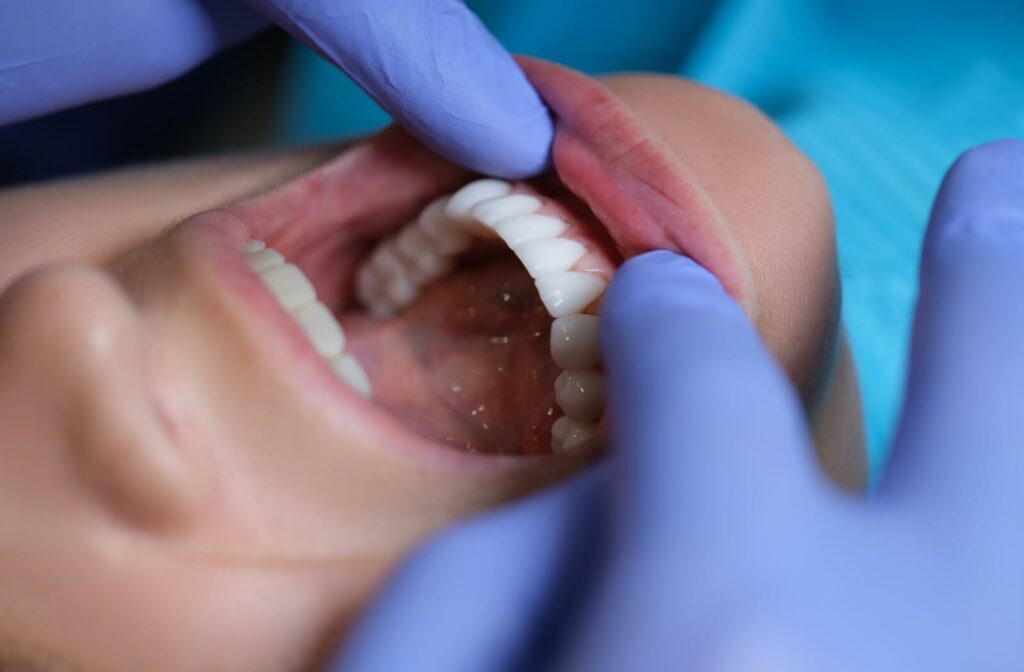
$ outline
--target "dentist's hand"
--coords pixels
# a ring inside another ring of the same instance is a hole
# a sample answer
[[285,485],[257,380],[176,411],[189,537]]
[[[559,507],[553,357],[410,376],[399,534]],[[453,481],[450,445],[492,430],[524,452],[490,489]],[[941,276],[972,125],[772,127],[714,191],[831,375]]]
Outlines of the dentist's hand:
[[469,168],[492,175],[514,178],[539,173],[547,164],[553,126],[545,107],[512,59],[460,0],[148,0],[5,0],[0,10],[0,125],[68,107],[154,86],[186,72],[224,47],[241,40],[267,24],[260,11],[339,67],[414,135],[442,155]]
[[627,261],[611,284],[602,319],[612,426],[610,463],[565,487],[461,525],[428,544],[399,572],[351,635],[334,669],[362,672],[409,669],[460,672],[507,669],[749,671],[1020,670],[1024,662],[1024,326],[1024,143],[1004,141],[969,151],[950,170],[935,204],[924,250],[907,401],[890,471],[876,498],[860,500],[838,492],[819,475],[797,397],[742,312],[710,275],[692,261],[661,251]]

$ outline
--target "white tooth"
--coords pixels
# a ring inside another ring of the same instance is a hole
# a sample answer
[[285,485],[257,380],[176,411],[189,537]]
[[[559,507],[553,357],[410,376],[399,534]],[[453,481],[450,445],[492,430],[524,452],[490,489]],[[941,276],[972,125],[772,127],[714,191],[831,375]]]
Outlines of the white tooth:
[[372,267],[376,269],[379,275],[383,279],[387,279],[398,273],[404,273],[405,269],[405,263],[397,254],[391,241],[386,241],[378,246],[374,252],[369,263]]
[[275,266],[260,273],[263,282],[286,310],[292,311],[297,308],[315,301],[316,297],[314,288],[301,270],[292,264],[286,264],[279,266]]
[[587,249],[577,241],[564,238],[552,238],[527,242],[514,248],[515,253],[534,279],[556,273],[568,271],[586,254]]
[[514,248],[519,245],[533,240],[556,237],[566,230],[568,224],[557,218],[543,215],[531,214],[510,217],[497,222],[493,228],[509,247]]
[[571,425],[572,421],[566,416],[562,416],[555,420],[551,428],[551,434],[553,441],[553,448],[556,444],[560,447],[568,436],[571,429]]
[[241,250],[243,254],[249,254],[257,252],[266,248],[264,241],[259,240],[249,239],[244,242]]
[[432,251],[430,240],[422,229],[414,224],[406,226],[396,237],[394,245],[397,253],[406,260],[410,262],[416,262],[421,255]]
[[449,255],[437,253],[434,248],[430,239],[418,225],[407,225],[394,240],[394,248],[398,256],[404,264],[404,269],[407,275],[415,284],[422,286],[444,275],[453,265],[452,259]]
[[401,310],[413,302],[419,294],[419,289],[410,277],[407,267],[407,262],[396,253],[393,240],[382,243],[375,251],[370,263],[375,268],[380,281],[380,288],[378,294],[378,301],[372,303],[380,304],[371,312],[379,316],[385,316],[391,314],[396,310]]
[[473,222],[470,212],[472,208],[483,201],[493,199],[507,195],[513,187],[506,181],[488,178],[474,181],[464,186],[452,195],[445,209],[445,214],[453,221],[465,225]]
[[577,420],[598,420],[603,413],[605,404],[605,383],[603,374],[592,369],[582,371],[563,371],[555,381],[555,396],[558,404],[568,417]]
[[421,213],[417,224],[427,235],[431,239],[434,249],[443,254],[453,255],[463,251],[470,245],[471,239],[468,234],[450,221],[445,213],[445,210],[450,198],[446,196],[437,199],[428,205]]
[[395,310],[392,306],[390,300],[386,295],[386,282],[380,275],[379,271],[367,263],[360,270],[356,282],[357,297],[362,305],[375,317],[389,317],[394,314]]
[[509,195],[484,201],[474,206],[470,211],[471,216],[483,224],[491,227],[499,221],[515,216],[533,213],[540,209],[542,205],[541,200],[526,194],[509,194]]
[[581,312],[602,294],[607,284],[605,280],[594,274],[579,272],[560,272],[542,277],[534,281],[541,299],[552,318]]
[[420,255],[412,266],[407,269],[410,278],[421,287],[447,274],[452,268],[454,264],[452,257],[439,255],[431,249]]
[[371,263],[364,263],[357,273],[355,279],[355,290],[356,296],[363,306],[369,307],[379,295],[381,287],[381,281],[377,269],[373,267]]
[[344,347],[344,336],[340,326],[329,310],[319,301],[298,308],[291,314],[304,331],[318,352],[325,357],[331,357],[341,353]]
[[285,264],[285,259],[280,253],[271,248],[266,248],[252,253],[244,254],[243,257],[253,271],[257,273],[261,273],[266,270]]
[[362,366],[352,355],[346,354],[342,354],[334,357],[330,360],[333,370],[337,376],[351,388],[359,394],[367,398],[372,395],[372,386]]
[[554,452],[563,452],[568,451],[587,440],[595,433],[597,425],[594,422],[574,420],[564,417],[558,420],[566,420],[566,425],[565,430],[566,436],[559,446]]
[[601,362],[598,327],[599,319],[596,315],[574,314],[557,318],[552,323],[550,337],[550,347],[553,360],[560,367],[564,369],[584,370],[596,368]]
[[390,276],[384,289],[384,294],[387,298],[390,305],[400,310],[413,303],[419,294],[419,289],[413,282],[404,268]]

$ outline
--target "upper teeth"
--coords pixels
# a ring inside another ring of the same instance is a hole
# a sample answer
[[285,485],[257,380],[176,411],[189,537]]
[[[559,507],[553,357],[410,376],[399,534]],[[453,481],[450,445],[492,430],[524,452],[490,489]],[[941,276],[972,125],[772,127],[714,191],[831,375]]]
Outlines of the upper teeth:
[[566,416],[557,419],[552,428],[552,450],[568,450],[592,436],[604,409],[604,379],[599,370],[598,316],[582,313],[602,296],[607,284],[603,278],[591,273],[570,270],[589,252],[578,240],[560,237],[569,227],[562,219],[536,213],[542,206],[541,200],[526,194],[512,193],[512,185],[497,179],[481,179],[466,185],[449,197],[440,197],[427,206],[416,221],[406,225],[397,235],[379,244],[356,276],[356,296],[375,315],[388,316],[414,303],[423,287],[451,270],[454,257],[470,247],[469,233],[477,236],[498,235],[514,252],[534,279],[542,302],[552,317],[551,350],[555,364],[565,369],[556,382],[556,400]]
[[247,240],[242,247],[242,256],[253,271],[257,273],[267,288],[303,331],[321,356],[331,364],[332,369],[340,379],[361,395],[368,397],[372,395],[372,388],[363,368],[354,357],[344,352],[345,338],[342,328],[328,308],[317,300],[314,288],[306,276],[298,267],[288,263],[280,253],[266,246],[261,240]]

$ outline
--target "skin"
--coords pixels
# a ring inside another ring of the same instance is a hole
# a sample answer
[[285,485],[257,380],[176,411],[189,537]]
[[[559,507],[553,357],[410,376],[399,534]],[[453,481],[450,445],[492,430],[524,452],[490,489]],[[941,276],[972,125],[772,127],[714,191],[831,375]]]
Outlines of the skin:
[[[0,356],[0,572],[0,661],[17,670],[274,670],[315,668],[389,569],[413,544],[442,525],[563,478],[585,464],[590,456],[538,459],[468,455],[421,441],[376,410],[350,400],[341,404],[311,375],[301,383],[281,372],[300,367],[287,347],[268,348],[259,322],[199,250],[218,245],[211,222],[232,234],[232,210],[209,210],[274,187],[338,154],[335,147],[166,165],[16,189],[0,194]],[[677,79],[628,76],[605,80],[690,165],[730,223],[754,282],[757,311],[751,317],[805,399],[825,464],[841,481],[857,487],[865,478],[855,380],[838,325],[839,295],[830,204],[819,174],[765,118],[737,100]]]

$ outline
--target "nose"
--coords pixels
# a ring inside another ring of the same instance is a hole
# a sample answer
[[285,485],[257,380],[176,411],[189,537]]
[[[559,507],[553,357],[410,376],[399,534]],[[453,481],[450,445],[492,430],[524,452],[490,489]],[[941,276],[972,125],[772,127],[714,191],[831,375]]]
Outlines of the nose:
[[194,507],[197,487],[192,470],[166,431],[146,373],[144,330],[138,312],[112,276],[93,265],[61,264],[35,271],[12,284],[0,299],[0,405],[12,409],[32,403],[29,425],[14,413],[0,413],[0,432],[24,437],[5,458],[17,461],[50,460],[67,467],[59,472],[69,474],[92,495],[95,502],[128,521],[162,525],[178,520]]

